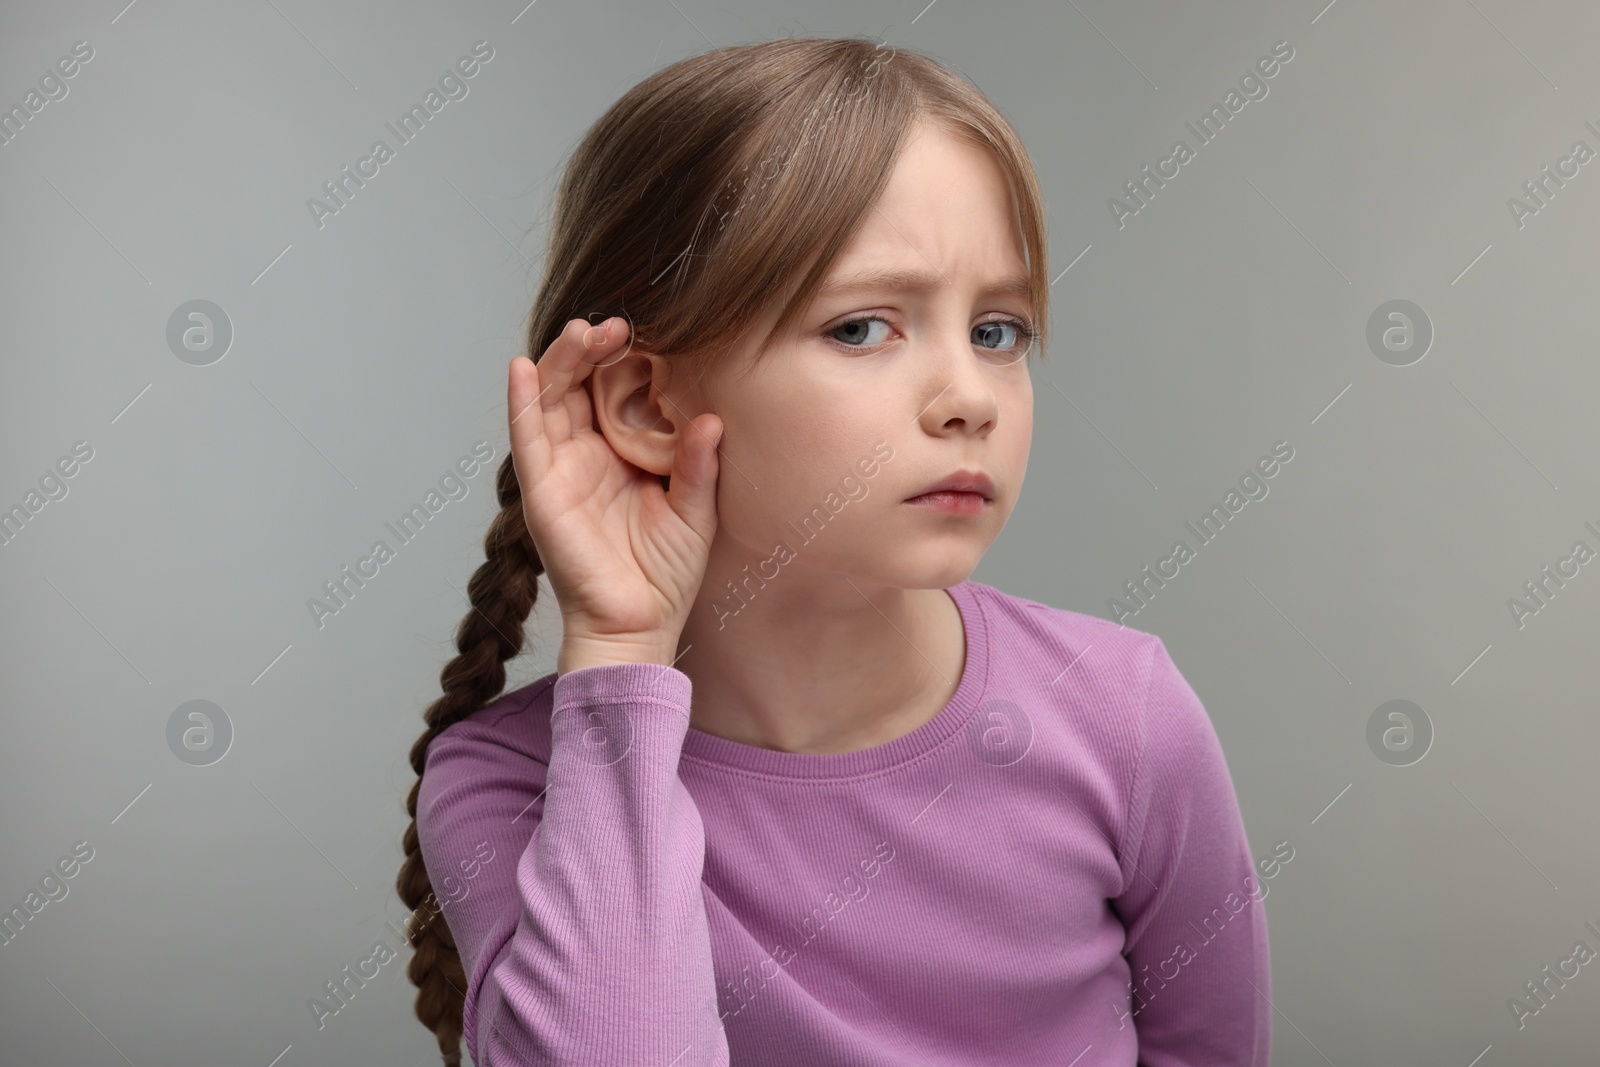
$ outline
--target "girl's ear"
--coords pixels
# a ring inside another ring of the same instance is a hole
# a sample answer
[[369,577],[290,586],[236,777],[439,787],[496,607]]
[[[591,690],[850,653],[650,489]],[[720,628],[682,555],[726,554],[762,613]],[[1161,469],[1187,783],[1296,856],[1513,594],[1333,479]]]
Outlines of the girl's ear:
[[684,409],[684,399],[664,392],[670,370],[667,357],[643,351],[635,344],[626,354],[594,368],[588,382],[596,427],[622,459],[663,479],[670,473],[678,438],[698,411]]

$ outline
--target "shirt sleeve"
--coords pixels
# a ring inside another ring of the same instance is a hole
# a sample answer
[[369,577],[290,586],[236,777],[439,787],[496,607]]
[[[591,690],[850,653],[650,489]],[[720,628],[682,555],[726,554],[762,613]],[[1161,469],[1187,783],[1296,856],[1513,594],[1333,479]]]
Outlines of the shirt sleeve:
[[1119,851],[1124,891],[1111,902],[1127,929],[1124,952],[1132,975],[1128,1012],[1137,1031],[1140,1067],[1268,1067],[1271,1041],[1270,966],[1264,898],[1269,888],[1256,878],[1243,820],[1220,743],[1203,705],[1157,638],[1152,643],[1142,747]]
[[429,874],[452,875],[452,859],[482,840],[508,845],[515,865],[482,865],[464,897],[444,914],[465,970],[464,1039],[478,1067],[585,1064],[727,1067],[730,1053],[720,1019],[702,884],[706,842],[700,813],[677,775],[682,743],[689,724],[691,685],[688,675],[660,664],[630,663],[586,667],[557,676],[552,693],[549,766],[495,740],[493,725],[468,720],[436,738],[429,748],[418,806],[419,842]]

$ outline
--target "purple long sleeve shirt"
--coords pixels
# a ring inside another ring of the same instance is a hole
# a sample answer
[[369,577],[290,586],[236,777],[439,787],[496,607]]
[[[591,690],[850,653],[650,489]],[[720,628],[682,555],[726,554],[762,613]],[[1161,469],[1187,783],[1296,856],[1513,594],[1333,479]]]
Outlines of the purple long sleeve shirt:
[[949,588],[966,628],[966,662],[953,699],[928,722],[891,742],[844,754],[793,754],[735,742],[690,727],[691,679],[671,666],[641,663],[585,667],[513,690],[440,734],[429,747],[417,815],[422,854],[465,968],[465,1042],[477,1067],[547,1064],[805,1067],[1040,1065],[1068,1067],[1268,1067],[1271,1036],[1269,949],[1263,898],[1226,762],[1209,717],[1157,637],[967,581]]

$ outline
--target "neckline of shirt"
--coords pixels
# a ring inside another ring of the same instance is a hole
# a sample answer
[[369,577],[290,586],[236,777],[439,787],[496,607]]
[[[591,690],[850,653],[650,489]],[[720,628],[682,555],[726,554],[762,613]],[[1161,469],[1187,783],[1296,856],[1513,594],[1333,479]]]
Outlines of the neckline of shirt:
[[988,623],[978,592],[978,584],[969,579],[945,589],[957,606],[965,634],[965,661],[957,688],[945,706],[928,721],[900,737],[875,746],[844,753],[792,753],[731,741],[689,726],[682,742],[683,759],[712,768],[779,778],[815,780],[856,777],[900,766],[932,750],[966,724],[987,690],[989,659]]

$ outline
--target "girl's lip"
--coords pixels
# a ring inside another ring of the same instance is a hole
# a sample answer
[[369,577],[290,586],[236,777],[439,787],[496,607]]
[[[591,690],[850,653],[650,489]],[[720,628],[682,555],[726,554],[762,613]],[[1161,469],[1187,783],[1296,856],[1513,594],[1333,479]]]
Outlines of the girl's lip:
[[908,499],[904,503],[954,514],[979,514],[991,503],[982,494],[970,491],[937,491]]
[[995,482],[985,473],[978,470],[960,470],[930,485],[920,496],[925,496],[943,491],[950,492],[975,492],[988,500],[993,500],[996,495]]

